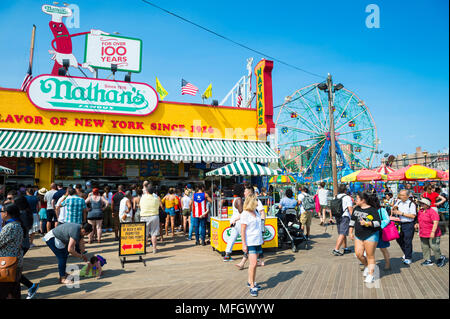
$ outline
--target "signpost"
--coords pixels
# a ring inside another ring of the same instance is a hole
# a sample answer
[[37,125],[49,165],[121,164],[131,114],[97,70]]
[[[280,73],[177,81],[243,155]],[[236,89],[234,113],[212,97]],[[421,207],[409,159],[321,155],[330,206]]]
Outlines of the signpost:
[[[125,263],[142,262],[146,266],[145,262],[141,256],[146,254],[146,222],[137,222],[135,223],[120,223],[119,250],[119,256],[123,269]],[[126,260],[126,256],[139,256],[139,260]]]

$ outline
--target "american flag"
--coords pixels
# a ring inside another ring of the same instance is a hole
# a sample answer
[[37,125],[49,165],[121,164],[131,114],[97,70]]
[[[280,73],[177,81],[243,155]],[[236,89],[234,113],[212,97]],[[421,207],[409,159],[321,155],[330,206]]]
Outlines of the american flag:
[[182,87],[181,89],[182,95],[187,94],[195,96],[196,94],[199,90],[197,87],[192,84],[188,82],[183,79],[182,80]]
[[242,99],[241,87],[239,86],[238,90],[237,103],[237,107],[239,107],[241,105]]
[[27,91],[27,89],[32,79],[32,77],[31,73],[27,73],[27,74],[24,79],[21,86],[20,90],[25,91]]

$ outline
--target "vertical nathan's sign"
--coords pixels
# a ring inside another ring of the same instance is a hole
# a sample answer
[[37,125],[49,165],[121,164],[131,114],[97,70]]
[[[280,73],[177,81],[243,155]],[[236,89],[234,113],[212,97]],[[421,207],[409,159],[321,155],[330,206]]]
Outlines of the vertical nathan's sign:
[[87,34],[86,37],[85,57],[85,62],[93,68],[106,69],[111,69],[111,64],[116,64],[118,71],[141,73],[142,57],[142,41],[138,39],[114,35],[101,35]]
[[257,92],[256,100],[257,116],[257,126],[258,136],[264,136],[270,132],[275,126],[273,122],[273,106],[272,83],[272,78],[271,74],[273,67],[273,61],[263,59],[256,65],[255,69]]

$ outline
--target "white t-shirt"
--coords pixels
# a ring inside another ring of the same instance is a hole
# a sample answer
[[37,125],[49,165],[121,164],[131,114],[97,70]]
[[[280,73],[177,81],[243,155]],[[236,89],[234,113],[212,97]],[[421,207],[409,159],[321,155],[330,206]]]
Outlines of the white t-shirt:
[[66,197],[64,194],[58,201],[55,207],[60,206],[59,213],[58,222],[63,223],[64,223],[65,216],[66,214],[66,206],[61,206],[61,204],[66,198]]
[[321,188],[318,191],[319,202],[321,206],[326,206],[327,204],[328,190]]
[[298,194],[298,196],[297,200],[300,201],[301,201],[300,210],[300,212],[301,214],[305,212],[304,208],[303,207],[303,201],[305,197],[305,196],[302,192]]
[[58,191],[54,190],[52,190],[48,191],[44,196],[44,199],[47,203],[47,209],[53,209],[52,203],[53,195]]
[[[119,218],[120,222],[132,222],[132,213],[131,209],[128,213],[124,213],[126,212],[128,208],[126,204],[129,199],[126,197],[125,197],[120,201],[119,212]],[[123,218],[124,214],[126,216],[125,221]]]
[[184,195],[181,200],[182,208],[183,209],[190,209],[191,199],[189,196]]
[[231,219],[230,218],[230,223],[232,223],[236,222],[235,226],[236,228],[239,232],[240,234],[240,226],[241,228],[240,218],[241,214],[240,214],[238,209],[235,206],[236,200],[239,198],[235,198],[233,201],[232,205],[232,209],[233,213]]
[[[398,210],[403,213],[408,214],[416,215],[416,205],[413,203],[408,199],[407,201],[403,202],[401,200],[397,200],[395,204],[397,207],[398,205]],[[406,222],[412,222],[415,220],[404,216],[400,216],[400,221],[401,223]]]
[[339,199],[343,197],[344,197],[342,200],[342,207],[344,212],[342,216],[342,217],[346,217],[351,218],[351,215],[349,211],[349,207],[353,207],[353,202],[351,198],[351,197],[346,194],[338,194],[337,197]]
[[263,244],[263,241],[261,229],[261,216],[259,212],[255,212],[256,217],[249,212],[244,210],[242,214],[240,219],[242,224],[247,225],[245,234],[246,242],[247,246],[258,246]]
[[257,208],[256,208],[259,213],[262,214],[264,211],[265,213],[264,207],[261,201],[259,200],[258,199],[258,204]]

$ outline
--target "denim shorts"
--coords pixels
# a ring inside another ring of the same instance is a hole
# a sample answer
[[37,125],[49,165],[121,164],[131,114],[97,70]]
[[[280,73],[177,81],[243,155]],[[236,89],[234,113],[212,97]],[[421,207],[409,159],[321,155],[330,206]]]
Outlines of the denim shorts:
[[248,254],[262,254],[263,252],[261,245],[257,245],[259,246],[248,246]]
[[366,241],[379,242],[379,233],[378,231],[376,232],[367,238],[365,239],[361,239],[355,236],[355,238],[361,241]]
[[174,207],[170,207],[172,208],[166,208],[165,211],[169,216],[176,216],[175,210]]

